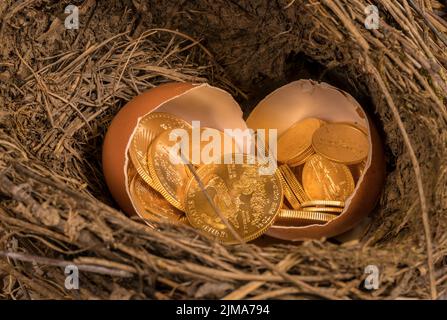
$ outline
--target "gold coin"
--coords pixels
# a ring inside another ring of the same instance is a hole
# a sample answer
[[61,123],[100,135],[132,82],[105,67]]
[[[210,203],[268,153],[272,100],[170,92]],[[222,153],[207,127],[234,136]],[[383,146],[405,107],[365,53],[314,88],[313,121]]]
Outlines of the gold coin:
[[215,208],[226,218],[228,222],[245,242],[252,240],[263,234],[273,223],[282,205],[283,194],[280,180],[277,173],[270,175],[260,175],[261,164],[251,162],[257,159],[247,155],[243,155],[243,164],[205,164],[198,169],[197,173],[207,193],[215,207],[211,205],[206,196],[195,179],[190,180],[187,188],[185,202],[185,211],[191,225],[200,230],[206,235],[219,241],[228,244],[238,243],[237,239],[231,232],[215,210]]
[[131,182],[130,189],[129,189],[134,205],[135,203],[139,214],[144,219],[160,221],[165,221],[178,222],[183,213],[174,207],[160,194],[148,185],[139,175],[135,175]]
[[309,118],[298,122],[293,125],[282,134],[280,136],[278,139],[277,150],[277,158],[279,162],[286,163],[298,157],[312,146],[312,137],[314,133],[317,129],[321,127],[324,122],[318,119],[314,118]]
[[[183,205],[184,189],[190,178],[187,167],[180,154],[181,149],[178,141],[171,135],[172,131],[168,130],[163,132],[154,140],[149,149],[147,162],[151,178],[152,178],[152,186],[166,198],[172,205],[180,210],[184,211]],[[185,130],[182,134],[188,134],[189,130]],[[173,136],[177,136],[175,132]]]
[[299,201],[300,203],[305,202],[310,200],[307,196],[302,186],[290,168],[286,165],[281,165],[279,169],[283,176],[286,182],[290,187],[293,193]]
[[338,217],[336,215],[319,212],[314,212],[294,210],[289,210],[281,209],[275,222],[282,225],[284,224],[289,225],[296,225],[303,226],[311,224],[323,224],[328,222]]
[[293,209],[298,209],[301,207],[300,202],[297,198],[284,178],[283,174],[282,173],[279,169],[278,176],[280,179],[283,190],[283,193],[288,202]]
[[303,185],[305,191],[308,197],[312,200],[324,200],[345,201],[353,192],[355,187],[353,178],[351,173],[346,165],[331,161],[315,153],[304,165],[302,177]]
[[360,162],[367,157],[369,150],[369,144],[367,136],[361,130],[354,126],[345,124],[334,123],[332,124],[328,124],[315,131],[312,140],[312,144],[315,152],[333,161],[345,164],[355,164]]
[[340,207],[345,207],[345,203],[341,201],[320,200],[313,200],[311,201],[307,201],[302,203],[301,206],[303,208],[307,207],[320,206]]
[[337,207],[330,207],[312,206],[307,206],[309,207],[304,207],[301,209],[302,211],[317,212],[326,212],[341,213],[344,209],[345,208]]
[[143,117],[139,123],[133,135],[129,148],[129,156],[138,173],[147,184],[153,186],[153,181],[147,166],[147,155],[150,145],[157,136],[168,129],[179,128],[190,128],[191,126],[185,121],[171,114],[158,112],[153,112]]

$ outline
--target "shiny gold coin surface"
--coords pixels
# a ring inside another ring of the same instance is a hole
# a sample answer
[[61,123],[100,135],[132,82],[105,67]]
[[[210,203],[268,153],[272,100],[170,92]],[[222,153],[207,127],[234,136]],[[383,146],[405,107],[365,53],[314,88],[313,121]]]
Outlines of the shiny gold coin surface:
[[189,221],[192,226],[200,230],[206,235],[221,242],[228,244],[238,243],[237,239],[231,232],[215,210],[215,207],[224,216],[240,237],[246,241],[252,240],[263,234],[273,223],[282,205],[283,194],[280,180],[277,173],[270,175],[260,175],[261,165],[248,163],[249,155],[243,155],[243,164],[207,164],[200,167],[197,173],[205,189],[215,206],[213,207],[195,179],[190,180],[187,188],[184,208]]
[[277,160],[282,163],[287,163],[293,159],[298,157],[304,152],[310,148],[312,144],[312,137],[315,131],[321,127],[324,122],[318,119],[314,118],[308,118],[298,122],[293,125],[282,134],[280,136],[278,139],[277,150]]
[[315,132],[312,139],[312,145],[316,153],[317,153],[333,161],[345,164],[355,164],[360,162],[367,157],[369,150],[369,142],[367,137],[364,132],[354,126],[341,123],[331,123],[323,126],[317,130]]
[[302,226],[313,224],[323,224],[328,222],[338,217],[336,215],[320,212],[314,212],[294,210],[289,210],[281,209],[275,222],[275,224],[297,225]]
[[305,207],[301,208],[302,211],[317,212],[322,212],[337,213],[341,213],[344,209],[345,208],[337,207],[325,207],[317,206],[311,207],[313,206],[307,206],[309,207]]
[[337,201],[321,200],[314,200],[310,201],[307,201],[302,203],[301,206],[303,208],[307,207],[320,206],[339,207],[344,207],[345,205],[345,203],[341,201]]
[[346,165],[331,161],[320,155],[316,154],[309,159],[304,166],[302,176],[303,187],[310,200],[325,200],[344,201],[353,193],[355,185],[351,172]]
[[175,128],[192,128],[186,121],[168,113],[154,112],[143,117],[136,128],[129,147],[129,156],[138,173],[146,183],[152,186],[153,182],[147,164],[147,155],[150,145],[158,135],[167,130]]
[[160,134],[153,142],[149,150],[147,162],[154,189],[161,193],[165,199],[178,209],[184,211],[183,204],[185,187],[190,178],[187,167],[180,153],[181,151],[178,140],[171,133],[173,132],[169,130]]
[[293,172],[288,165],[281,165],[279,169],[283,176],[287,184],[289,185],[292,192],[296,197],[298,199],[300,203],[305,202],[310,200],[306,194],[301,184],[298,180]]
[[301,206],[300,202],[297,198],[284,178],[284,177],[280,169],[278,172],[278,177],[280,178],[281,184],[283,191],[284,196],[290,205],[293,209],[299,209]]
[[174,207],[160,194],[148,185],[139,175],[135,175],[131,182],[130,189],[129,188],[132,200],[138,210],[141,217],[145,219],[160,221],[165,221],[178,222],[183,213]]

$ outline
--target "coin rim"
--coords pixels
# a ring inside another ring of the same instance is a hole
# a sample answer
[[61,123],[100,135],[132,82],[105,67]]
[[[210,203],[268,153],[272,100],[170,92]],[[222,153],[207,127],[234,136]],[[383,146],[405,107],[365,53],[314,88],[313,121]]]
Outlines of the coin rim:
[[313,206],[309,206],[307,207],[303,207],[300,209],[301,211],[314,212],[328,213],[332,212],[333,213],[337,213],[341,214],[343,212],[344,208],[338,207],[323,207]]
[[310,200],[305,191],[303,186],[302,185],[298,180],[295,175],[291,170],[289,166],[285,164],[280,166],[279,169],[293,193],[297,198],[299,200],[300,204],[309,200]]
[[[321,212],[317,212],[298,210],[293,210],[281,209],[277,216],[277,220],[278,222],[282,219],[286,220],[285,222],[287,222],[287,220],[296,220],[311,221],[316,221],[320,222],[325,223],[331,222],[339,217],[339,215],[337,215]],[[288,213],[309,216],[321,214],[323,218],[324,217],[330,218],[332,219],[328,219],[308,218],[304,218],[296,217],[298,218],[292,217],[284,217],[283,215]]]
[[[283,174],[281,170],[278,167],[278,175],[281,181],[281,183],[283,187],[283,192],[284,196],[288,201],[290,205],[291,205],[293,209],[298,209],[301,207],[301,203],[292,190],[285,179]],[[291,202],[296,202],[294,203],[299,205],[295,207],[295,205]]]
[[339,207],[343,207],[345,206],[345,202],[336,200],[310,200],[302,203],[301,206],[303,208],[311,206],[324,206]]

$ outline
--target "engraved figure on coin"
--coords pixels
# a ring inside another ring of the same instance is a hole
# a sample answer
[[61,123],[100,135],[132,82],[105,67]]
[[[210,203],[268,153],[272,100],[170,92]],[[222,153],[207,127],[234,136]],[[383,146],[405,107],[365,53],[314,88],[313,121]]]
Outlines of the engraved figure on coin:
[[[264,207],[267,202],[268,195],[263,183],[260,183],[258,170],[256,166],[250,166],[243,171],[241,176],[237,177],[232,185],[231,190],[220,176],[216,176],[210,179],[206,186],[206,190],[211,193],[213,201],[232,225],[237,229],[245,228],[250,225],[255,225],[261,222],[261,218],[264,212]],[[221,230],[226,228],[218,216],[210,216],[206,215],[204,218],[207,224],[211,225],[215,228]]]
[[[221,212],[233,226],[237,229],[239,229],[239,223],[237,219],[238,205],[233,202],[231,197],[230,192],[225,182],[221,177],[216,175],[206,184],[205,188],[212,196],[213,201],[217,207]],[[206,220],[206,224],[210,225],[217,229],[222,230],[226,228],[225,224],[221,220],[219,216],[204,215],[204,219]]]
[[[264,208],[266,203],[268,203],[268,195],[265,189],[265,182],[266,178],[259,175],[258,170],[256,166],[250,166],[244,170],[240,178],[235,182],[234,187],[236,194],[244,195],[250,197],[249,203],[249,207],[241,210],[241,215],[245,225],[250,224],[256,225],[255,224],[259,223],[264,212]],[[258,181],[261,177],[262,181]],[[241,201],[239,196],[238,200]]]
[[168,147],[164,145],[162,147],[161,145],[162,151],[159,155],[163,155],[159,157],[155,157],[160,159],[160,163],[159,167],[164,168],[166,168],[166,179],[171,182],[171,185],[181,185],[183,182],[182,178],[178,172],[171,166],[169,164],[169,158],[168,156],[170,151],[169,147]]

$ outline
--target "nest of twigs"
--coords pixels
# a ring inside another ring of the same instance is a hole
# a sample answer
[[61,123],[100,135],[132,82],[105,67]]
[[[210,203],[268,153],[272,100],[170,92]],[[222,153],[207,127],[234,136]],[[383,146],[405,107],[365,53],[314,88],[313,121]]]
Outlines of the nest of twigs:
[[[42,0],[20,1],[7,0],[0,3],[0,91],[0,299],[52,298],[61,299],[120,298],[279,298],[442,298],[447,292],[447,25],[443,1],[417,0],[322,0],[240,1],[180,1],[174,5],[168,1],[54,1]],[[387,154],[387,183],[368,230],[355,240],[341,244],[328,240],[278,244],[261,247],[251,244],[224,246],[201,237],[192,228],[161,224],[158,231],[124,215],[113,201],[104,183],[100,162],[102,140],[110,120],[124,104],[142,91],[168,81],[208,82],[232,92],[248,112],[257,100],[278,86],[302,77],[326,81],[347,90],[365,106],[382,132]],[[69,4],[80,5],[80,30],[66,30],[64,8]],[[80,271],[80,290],[66,290],[64,266],[75,263]],[[366,265],[378,265],[381,283],[377,290],[368,290],[363,286]],[[365,29],[365,8],[370,2],[378,6],[380,18],[379,30]]]

